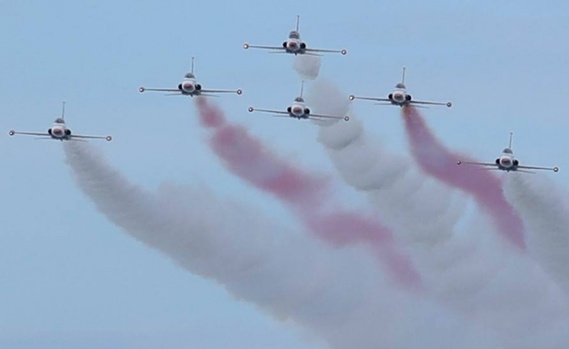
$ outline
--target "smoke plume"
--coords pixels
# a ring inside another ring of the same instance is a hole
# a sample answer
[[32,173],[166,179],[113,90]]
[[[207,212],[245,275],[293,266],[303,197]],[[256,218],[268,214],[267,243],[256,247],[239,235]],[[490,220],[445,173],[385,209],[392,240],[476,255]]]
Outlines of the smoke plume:
[[509,173],[505,188],[508,199],[521,214],[529,233],[527,237],[529,253],[537,259],[546,270],[569,295],[569,205],[567,192],[557,187],[543,175],[529,175],[521,173]]
[[296,55],[293,62],[293,68],[299,75],[303,80],[314,80],[318,77],[321,64],[321,56],[311,55],[302,54],[300,55]]
[[461,154],[454,153],[445,147],[436,137],[426,124],[425,120],[413,106],[407,106],[402,109],[402,114],[405,124],[406,131],[412,154],[415,160],[425,172],[450,186],[464,191],[473,196],[478,204],[489,214],[498,230],[506,240],[521,250],[525,250],[524,231],[523,223],[518,214],[504,197],[501,180],[488,171],[475,168],[468,168],[457,165],[457,160],[472,161]]
[[357,213],[331,207],[329,203],[331,195],[327,179],[302,170],[279,158],[257,139],[248,133],[243,127],[228,123],[220,109],[213,105],[204,98],[198,98],[196,101],[202,125],[209,128],[212,133],[210,144],[215,153],[223,160],[228,169],[244,180],[259,188],[272,194],[294,208],[298,215],[308,228],[318,236],[336,246],[343,246],[362,242],[373,248],[377,256],[397,282],[413,288],[419,287],[420,278],[409,259],[397,248],[391,232],[375,220]]
[[467,322],[413,293],[401,293],[387,286],[382,275],[367,256],[358,248],[333,250],[306,235],[289,231],[267,219],[256,209],[245,207],[239,202],[216,198],[214,194],[202,186],[195,188],[172,184],[164,184],[153,193],[131,183],[87,143],[65,142],[64,147],[68,163],[80,188],[102,214],[135,239],[163,253],[185,269],[221,284],[235,297],[255,304],[278,319],[287,319],[320,338],[331,348],[340,349],[356,348],[373,349],[379,345],[391,348],[414,348],[418,346],[444,348],[501,348],[489,333],[483,332],[478,324]]
[[351,121],[323,125],[319,129],[318,141],[325,147],[332,162],[346,183],[367,195],[376,208],[377,214],[390,226],[396,229],[398,236],[408,243],[422,244],[426,247],[433,247],[449,239],[452,235],[454,226],[460,217],[464,206],[464,200],[441,184],[426,177],[415,168],[409,158],[391,153],[381,146],[379,140],[371,138],[364,130],[360,122],[349,110],[349,103],[346,95],[331,83],[320,80],[315,82],[308,95],[308,101],[317,112],[332,115],[351,115]]

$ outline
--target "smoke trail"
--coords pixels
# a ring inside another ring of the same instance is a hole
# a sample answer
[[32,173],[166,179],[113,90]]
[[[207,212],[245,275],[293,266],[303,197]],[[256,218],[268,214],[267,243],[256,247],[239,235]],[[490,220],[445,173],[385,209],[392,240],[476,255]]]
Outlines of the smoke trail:
[[227,167],[243,179],[261,189],[269,192],[293,206],[306,225],[321,238],[338,246],[360,243],[365,243],[373,247],[378,257],[397,281],[407,287],[418,288],[421,279],[409,260],[396,250],[395,243],[391,232],[371,218],[343,210],[333,210],[326,212],[330,196],[327,180],[296,168],[271,153],[259,140],[255,139],[242,127],[227,123],[221,111],[203,98],[196,99],[202,125],[212,129],[213,133],[210,143],[215,153],[224,160]]
[[490,216],[501,234],[512,244],[520,249],[525,251],[524,230],[522,221],[517,213],[507,201],[504,196],[501,181],[490,172],[478,169],[468,168],[455,165],[458,159],[469,161],[465,156],[450,152],[433,134],[422,117],[414,107],[407,106],[401,109],[405,124],[407,136],[411,147],[411,151],[416,161],[424,171],[449,185],[467,192],[475,198],[477,202]]
[[453,227],[459,218],[464,206],[464,199],[455,195],[445,187],[417,172],[407,158],[390,153],[375,140],[370,138],[364,131],[361,124],[352,113],[348,113],[349,105],[346,95],[331,83],[320,80],[315,82],[308,94],[309,103],[321,113],[333,115],[352,115],[350,122],[325,125],[319,129],[318,141],[325,147],[332,162],[346,183],[358,190],[368,194],[382,220],[397,228],[397,234],[406,241],[421,244],[430,249],[451,238]]
[[177,185],[163,185],[155,192],[150,192],[131,183],[116,170],[109,166],[104,158],[86,143],[66,142],[64,148],[69,165],[81,190],[92,200],[99,211],[115,224],[136,239],[164,253],[187,270],[220,283],[234,296],[257,305],[281,319],[288,318],[323,339],[331,348],[340,349],[356,348],[373,349],[382,346],[393,348],[437,347],[442,349],[461,348],[502,348],[494,339],[492,333],[485,332],[477,324],[469,323],[410,293],[401,293],[386,287],[381,275],[367,256],[356,249],[343,249],[331,250],[307,236],[288,231],[265,218],[259,212],[232,201],[218,199],[202,186],[198,189]]
[[293,64],[293,68],[299,75],[302,79],[307,80],[314,80],[318,77],[321,64],[321,57],[319,56],[301,54],[303,55],[296,55]]
[[569,204],[567,200],[567,193],[561,190],[545,177],[526,175],[519,173],[511,173],[505,183],[505,192],[510,201],[521,214],[525,224],[528,228],[528,248],[531,255],[535,257],[565,291],[569,293],[569,246]]

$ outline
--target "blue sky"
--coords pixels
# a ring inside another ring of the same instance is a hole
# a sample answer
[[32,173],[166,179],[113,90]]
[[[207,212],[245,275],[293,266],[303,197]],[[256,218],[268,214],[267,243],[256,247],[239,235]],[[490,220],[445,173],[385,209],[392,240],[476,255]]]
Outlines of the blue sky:
[[[270,198],[246,186],[225,171],[204,143],[205,132],[199,127],[194,106],[189,99],[137,93],[138,86],[163,87],[175,86],[190,67],[191,57],[196,56],[196,74],[201,83],[213,88],[243,88],[243,96],[229,95],[217,99],[232,121],[243,124],[284,154],[316,170],[335,172],[316,139],[317,129],[311,124],[247,114],[247,106],[284,108],[298,92],[299,78],[291,68],[292,57],[242,49],[243,42],[279,45],[293,27],[296,14],[301,14],[301,35],[312,47],[348,49],[348,56],[332,55],[323,56],[320,76],[336,83],[348,94],[385,96],[400,79],[401,66],[407,66],[407,89],[416,98],[454,102],[452,108],[430,108],[423,112],[444,143],[491,162],[507,143],[508,131],[515,131],[514,152],[525,164],[560,166],[560,173],[548,175],[557,183],[567,188],[569,165],[567,155],[569,123],[565,101],[569,94],[566,35],[569,31],[569,5],[566,1],[518,2],[514,5],[495,1],[438,2],[316,1],[307,4],[302,1],[273,2],[253,1],[225,2],[153,1],[0,1],[2,50],[0,89],[0,127],[5,133],[0,142],[0,266],[0,347],[25,348],[124,347],[148,348],[188,345],[207,348],[249,348],[253,347],[312,348],[322,346],[290,326],[274,320],[252,305],[235,300],[215,283],[196,277],[172,264],[169,259],[126,236],[103,217],[76,187],[59,143],[7,136],[8,129],[45,131],[60,112],[61,100],[67,101],[67,123],[77,133],[113,135],[113,142],[99,144],[112,163],[134,182],[151,189],[168,180],[184,183],[206,183],[222,196],[240,198],[287,222],[287,212]],[[398,109],[359,102],[351,109],[362,121],[368,131],[396,152],[408,153]]]

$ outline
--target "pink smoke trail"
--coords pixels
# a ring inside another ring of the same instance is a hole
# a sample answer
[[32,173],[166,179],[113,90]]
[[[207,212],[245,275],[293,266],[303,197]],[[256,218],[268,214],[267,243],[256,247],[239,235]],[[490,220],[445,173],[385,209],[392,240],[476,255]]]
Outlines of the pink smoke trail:
[[329,206],[330,196],[329,180],[301,170],[281,159],[273,153],[259,140],[251,136],[245,128],[228,123],[220,109],[203,98],[196,98],[201,125],[212,130],[210,145],[218,157],[224,160],[226,166],[234,173],[244,180],[258,188],[271,193],[293,207],[305,225],[317,236],[335,246],[342,246],[358,243],[365,243],[372,247],[377,257],[397,282],[410,289],[419,290],[421,281],[420,277],[409,259],[396,249],[392,233],[375,220],[355,213],[343,210],[336,210],[332,212],[325,212],[324,207]]
[[411,106],[402,107],[402,113],[405,124],[408,140],[410,144],[412,153],[416,161],[424,171],[449,185],[462,190],[472,195],[480,206],[489,213],[495,226],[506,239],[515,246],[525,251],[524,227],[521,218],[505,198],[500,179],[488,171],[456,165],[457,160],[472,161],[463,155],[451,152],[436,137],[429,128],[417,109]]

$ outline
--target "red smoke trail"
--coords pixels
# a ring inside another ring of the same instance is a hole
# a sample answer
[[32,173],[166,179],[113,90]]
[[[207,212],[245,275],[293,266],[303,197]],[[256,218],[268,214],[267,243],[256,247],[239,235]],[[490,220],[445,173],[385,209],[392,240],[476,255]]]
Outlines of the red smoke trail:
[[513,208],[505,199],[501,182],[498,177],[488,171],[476,168],[469,168],[457,165],[457,160],[472,161],[463,155],[451,152],[438,140],[428,127],[424,119],[414,107],[406,106],[402,110],[408,138],[414,158],[425,172],[452,186],[467,192],[475,197],[477,203],[487,211],[501,234],[510,242],[519,248],[525,251],[524,230],[523,223],[517,212]]
[[330,200],[329,183],[328,179],[306,172],[279,158],[257,139],[251,136],[245,128],[227,122],[220,109],[210,103],[204,98],[196,98],[201,125],[213,130],[210,144],[215,153],[224,160],[227,167],[241,178],[258,188],[271,193],[292,206],[308,228],[319,237],[335,246],[343,246],[356,243],[365,243],[372,247],[381,263],[385,265],[396,281],[411,289],[420,289],[420,277],[409,259],[396,249],[392,233],[375,220],[356,213],[343,210],[328,210]]

